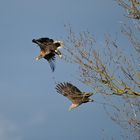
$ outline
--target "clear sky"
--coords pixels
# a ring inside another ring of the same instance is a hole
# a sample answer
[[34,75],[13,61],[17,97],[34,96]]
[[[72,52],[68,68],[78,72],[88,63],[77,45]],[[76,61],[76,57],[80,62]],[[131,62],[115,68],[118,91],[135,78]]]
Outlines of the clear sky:
[[[82,90],[89,91],[75,79],[73,75],[75,74],[76,70],[73,66],[58,58],[56,62],[56,68],[54,73],[52,73],[50,67],[45,59],[36,62],[35,59],[39,52],[39,48],[31,42],[33,38],[48,37],[58,40],[65,40],[68,35],[64,25],[70,24],[74,32],[78,33],[87,30],[94,34],[99,42],[103,42],[104,33],[108,33],[115,34],[120,29],[120,21],[123,20],[123,14],[121,8],[112,0],[0,0],[0,77],[0,140],[85,140],[89,140],[93,139],[98,140],[105,138],[109,139],[108,136],[113,136],[118,140],[121,131],[119,127],[110,121],[108,117],[105,113],[101,105],[92,103],[85,104],[74,110],[69,112],[68,109],[71,103],[64,97],[57,94],[54,88],[55,86],[55,81],[63,82],[64,81],[70,81]],[[103,133],[103,129],[106,131]]]

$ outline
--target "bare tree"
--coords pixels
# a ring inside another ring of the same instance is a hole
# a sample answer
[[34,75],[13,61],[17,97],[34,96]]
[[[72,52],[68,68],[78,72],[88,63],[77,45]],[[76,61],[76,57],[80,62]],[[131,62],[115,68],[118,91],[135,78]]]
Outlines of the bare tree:
[[129,18],[138,19],[139,21],[140,17],[140,11],[139,6],[140,8],[140,2],[137,0],[115,0],[117,1],[119,5],[123,7],[127,13]]
[[[127,44],[130,44],[127,46],[121,46],[118,39],[113,39],[109,34],[105,35],[105,40],[103,45],[99,44],[98,43],[93,35],[88,31],[77,34],[75,34],[70,26],[66,26],[68,33],[68,37],[66,41],[66,46],[65,50],[67,55],[65,56],[65,60],[69,62],[74,63],[79,67],[78,72],[79,75],[76,78],[86,86],[91,88],[95,94],[101,95],[104,100],[104,108],[109,117],[123,128],[131,132],[131,136],[135,139],[140,139],[140,37],[140,27],[139,22],[140,16],[140,12],[138,8],[139,4],[138,0],[131,0],[127,1],[127,3],[122,0],[116,0],[125,10],[129,11],[129,15],[131,15],[132,20],[137,20],[136,22],[132,22],[132,27],[130,27],[125,24],[121,27],[121,32],[128,40]],[[107,106],[110,105],[110,107]]]
[[[66,49],[69,55],[66,58],[67,62],[69,60],[76,63],[79,67],[80,74],[79,79],[81,82],[89,86],[91,86],[96,93],[101,93],[109,95],[115,94],[117,95],[121,95],[125,94],[129,95],[140,96],[140,80],[138,76],[139,70],[139,56],[137,52],[133,52],[136,54],[127,54],[123,53],[120,48],[117,44],[116,41],[111,40],[111,36],[105,36],[105,41],[104,46],[99,46],[96,42],[93,36],[88,32],[84,32],[82,33],[77,37],[70,29],[69,31],[69,35],[66,46],[68,46]],[[134,51],[136,50],[131,49]]]

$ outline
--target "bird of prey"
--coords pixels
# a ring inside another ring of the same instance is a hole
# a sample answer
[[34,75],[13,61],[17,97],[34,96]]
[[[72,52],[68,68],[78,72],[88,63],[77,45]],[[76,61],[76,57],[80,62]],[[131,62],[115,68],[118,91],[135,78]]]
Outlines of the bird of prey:
[[61,59],[62,57],[62,55],[60,51],[58,50],[63,47],[64,47],[64,43],[61,41],[54,41],[53,39],[47,38],[40,38],[38,39],[33,39],[32,42],[37,44],[40,48],[40,52],[39,56],[36,57],[36,60],[38,60],[42,58],[45,58],[49,63],[52,70],[53,72],[55,69],[55,65],[54,63],[55,59],[55,55],[58,55]]
[[92,102],[93,102],[93,100],[89,98],[89,97],[93,95],[93,93],[90,93],[82,92],[75,86],[70,83],[66,82],[62,83],[60,83],[56,85],[56,89],[58,93],[66,97],[70,100],[71,100],[72,104],[69,108],[69,110],[71,110],[77,107],[83,103]]

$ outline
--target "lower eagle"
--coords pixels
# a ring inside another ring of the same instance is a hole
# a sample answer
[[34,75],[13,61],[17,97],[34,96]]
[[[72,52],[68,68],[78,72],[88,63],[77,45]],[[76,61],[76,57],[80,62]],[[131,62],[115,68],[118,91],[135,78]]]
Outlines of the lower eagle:
[[60,51],[59,50],[59,49],[64,47],[64,45],[63,41],[54,41],[53,39],[47,38],[40,38],[38,39],[33,39],[32,42],[36,44],[40,47],[40,52],[39,56],[36,57],[36,60],[38,60],[42,58],[45,58],[49,63],[52,70],[53,72],[55,69],[55,63],[54,65],[55,59],[55,55],[58,55],[61,59],[62,57],[62,55]]
[[95,100],[88,98],[94,94],[92,93],[81,92],[76,86],[75,86],[70,83],[66,82],[63,83],[60,83],[56,85],[56,89],[58,93],[68,98],[72,103],[72,104],[69,108],[69,110],[71,110],[75,108],[84,103],[91,102],[92,102]]

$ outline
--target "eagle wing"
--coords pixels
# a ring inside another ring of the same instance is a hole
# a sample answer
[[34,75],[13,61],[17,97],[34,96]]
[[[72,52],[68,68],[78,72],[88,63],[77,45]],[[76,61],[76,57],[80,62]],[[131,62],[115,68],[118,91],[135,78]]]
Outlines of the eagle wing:
[[36,40],[39,41],[41,43],[47,43],[52,42],[53,44],[54,40],[53,39],[47,38],[40,38]]
[[80,104],[82,101],[84,94],[82,94],[82,92],[75,86],[70,83],[59,83],[61,84],[57,84],[56,89],[58,93],[64,96],[65,96],[74,103],[76,104]]
[[33,39],[32,42],[38,44],[41,50],[46,51],[46,52],[49,51],[49,50],[52,45],[54,41],[53,39],[45,38],[40,38],[38,39]]
[[54,53],[50,53],[46,55],[45,56],[44,58],[48,61],[53,72],[54,72],[55,68],[55,62],[54,64],[55,60],[55,54]]
[[40,38],[38,39],[33,39],[32,42],[36,43],[40,42],[38,43],[46,44],[46,45],[50,43],[53,43],[55,41],[53,39],[47,38]]

